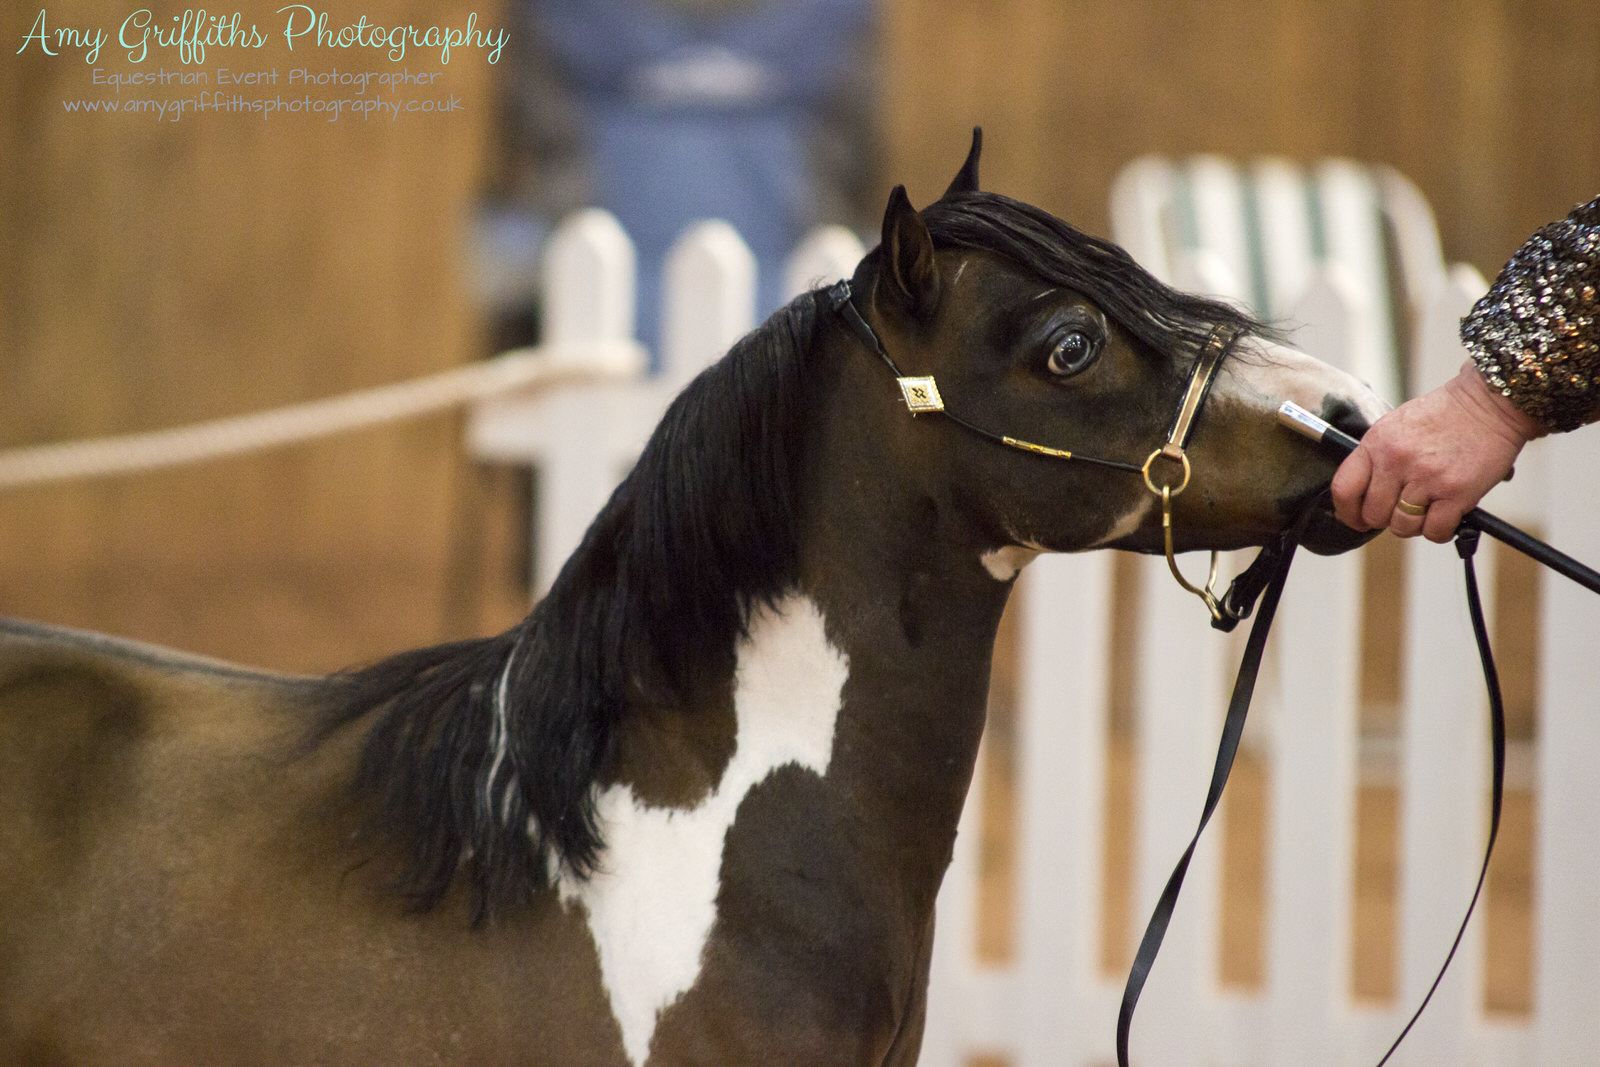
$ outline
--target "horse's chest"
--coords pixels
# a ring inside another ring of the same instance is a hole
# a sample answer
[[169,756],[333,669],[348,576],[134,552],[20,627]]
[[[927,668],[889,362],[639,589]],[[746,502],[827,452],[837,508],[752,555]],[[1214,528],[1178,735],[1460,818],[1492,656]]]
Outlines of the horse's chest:
[[724,853],[746,797],[781,768],[792,768],[814,783],[827,774],[848,662],[826,639],[821,612],[810,600],[794,597],[757,615],[739,652],[735,693],[737,747],[716,788],[693,809],[644,806],[627,785],[610,786],[598,802],[607,845],[598,871],[585,882],[563,881],[562,897],[570,905],[582,904],[598,954],[603,980],[629,1058],[636,1066],[645,1062],[660,1013],[693,988],[700,979],[723,888]]

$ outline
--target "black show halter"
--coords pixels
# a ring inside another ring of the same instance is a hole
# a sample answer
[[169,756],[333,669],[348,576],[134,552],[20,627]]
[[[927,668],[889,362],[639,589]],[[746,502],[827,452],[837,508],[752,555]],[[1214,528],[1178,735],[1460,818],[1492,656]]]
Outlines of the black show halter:
[[[914,414],[939,413],[962,428],[997,444],[1053,459],[1071,460],[1140,475],[1149,491],[1161,499],[1164,552],[1171,571],[1178,584],[1204,601],[1216,627],[1228,631],[1249,614],[1263,583],[1258,576],[1267,568],[1253,564],[1220,598],[1216,592],[1218,553],[1212,552],[1207,580],[1197,587],[1186,579],[1178,567],[1174,551],[1172,501],[1187,488],[1193,472],[1186,448],[1193,426],[1221,363],[1239,334],[1221,326],[1210,333],[1197,359],[1164,444],[1152,451],[1142,464],[1088,455],[1024,440],[976,425],[948,409],[933,376],[905,376],[887,351],[878,336],[853,303],[851,282],[842,279],[827,290],[829,304],[844,320],[857,339],[876,353],[894,374],[908,409]],[[1155,473],[1158,461],[1175,474],[1175,481],[1157,480]]]

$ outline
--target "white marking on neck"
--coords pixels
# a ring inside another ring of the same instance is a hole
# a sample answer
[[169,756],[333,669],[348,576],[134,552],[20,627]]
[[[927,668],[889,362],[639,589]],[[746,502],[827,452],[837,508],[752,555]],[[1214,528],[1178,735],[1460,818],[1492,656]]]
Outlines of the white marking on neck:
[[1043,550],[1036,547],[1017,545],[1013,545],[987,551],[982,554],[981,561],[987,572],[997,581],[1006,582],[1015,579],[1024,567],[1035,559]]
[[820,609],[809,599],[792,595],[773,609],[759,608],[751,621],[749,638],[738,650],[734,701],[737,725],[736,749],[716,789],[694,809],[645,807],[627,785],[610,786],[597,798],[606,846],[599,871],[584,882],[563,874],[558,884],[563,902],[583,905],[598,953],[602,976],[629,1060],[636,1067],[646,1062],[659,1014],[694,985],[715,919],[724,841],[744,797],[781,766],[796,765],[825,776],[831,760],[835,724],[848,671],[847,657],[828,642]]
[[1142,494],[1133,507],[1114,522],[1110,528],[1087,548],[1094,548],[1108,544],[1137,531],[1158,506],[1158,497],[1152,494]]

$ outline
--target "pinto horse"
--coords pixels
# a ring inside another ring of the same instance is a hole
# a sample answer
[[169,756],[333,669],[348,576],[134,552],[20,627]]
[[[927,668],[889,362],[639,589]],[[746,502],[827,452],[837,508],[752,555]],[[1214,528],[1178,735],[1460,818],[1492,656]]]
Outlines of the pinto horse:
[[[799,296],[684,390],[541,604],[506,634],[414,651],[325,679],[266,674],[114,639],[17,621],[0,624],[0,1062],[16,1063],[912,1064],[920,1045],[935,907],[979,745],[996,628],[1018,569],[1039,551],[1162,548],[1162,499],[1150,473],[1181,399],[1195,431],[1182,460],[1186,490],[1165,500],[1177,550],[1254,545],[1275,537],[1327,484],[1331,463],[1272,419],[1286,397],[1352,428],[1378,407],[1353,379],[1272,343],[1238,310],[1163,287],[1122,252],[1030,206],[977,189],[978,142],[944,197],[919,213],[896,188],[876,247],[844,286]],[[1304,536],[1313,551],[1343,551],[1362,540],[1321,512]],[[1186,383],[1207,349],[1221,358],[1209,396]]]

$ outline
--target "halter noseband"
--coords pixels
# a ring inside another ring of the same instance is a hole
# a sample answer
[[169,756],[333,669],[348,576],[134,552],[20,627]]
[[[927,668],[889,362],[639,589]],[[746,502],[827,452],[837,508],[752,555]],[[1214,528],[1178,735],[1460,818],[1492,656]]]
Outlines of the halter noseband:
[[[1161,499],[1164,551],[1171,572],[1181,587],[1202,599],[1212,616],[1214,624],[1228,628],[1250,612],[1253,596],[1240,613],[1228,605],[1238,598],[1217,596],[1218,552],[1212,551],[1206,583],[1197,587],[1184,577],[1175,560],[1171,501],[1188,486],[1193,470],[1185,450],[1194,424],[1221,363],[1239,333],[1222,325],[1211,331],[1189,377],[1188,384],[1164,444],[1150,453],[1142,464],[1085,455],[1016,438],[975,425],[947,409],[933,376],[905,376],[854,304],[849,280],[841,280],[826,290],[829,304],[862,343],[877,353],[894,374],[911,414],[939,413],[970,432],[1004,446],[1055,459],[1074,460],[1141,475],[1148,490]],[[1177,480],[1158,483],[1153,473],[1159,461],[1177,465]]]

